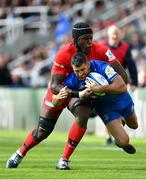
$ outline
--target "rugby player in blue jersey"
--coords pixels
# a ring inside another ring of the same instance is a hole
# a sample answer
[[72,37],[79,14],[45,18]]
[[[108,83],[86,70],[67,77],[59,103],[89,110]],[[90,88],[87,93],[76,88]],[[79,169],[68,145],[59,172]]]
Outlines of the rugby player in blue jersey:
[[[95,61],[93,60],[89,62],[84,54],[78,51],[73,57],[71,63],[73,70],[67,77],[64,82],[66,86],[65,88],[61,90],[54,102],[57,104],[57,97],[60,103],[61,97],[64,98],[66,97],[66,87],[73,90],[77,90],[76,93],[78,93],[80,98],[76,103],[76,105],[79,105],[86,101],[89,105],[90,102],[92,109],[92,107],[96,109],[97,113],[109,131],[115,139],[117,146],[121,148],[128,153],[133,154],[137,151],[129,142],[129,137],[123,126],[122,120],[124,116],[125,122],[130,128],[134,129],[138,128],[137,117],[134,110],[134,104],[131,98],[129,93],[127,92],[127,88],[125,83],[119,74],[107,63],[103,61]],[[97,85],[96,83],[89,79],[91,72],[99,73],[102,79],[108,83],[105,85]],[[59,163],[57,166],[60,167]],[[98,93],[100,95],[95,95]],[[62,157],[65,158],[67,157]]]

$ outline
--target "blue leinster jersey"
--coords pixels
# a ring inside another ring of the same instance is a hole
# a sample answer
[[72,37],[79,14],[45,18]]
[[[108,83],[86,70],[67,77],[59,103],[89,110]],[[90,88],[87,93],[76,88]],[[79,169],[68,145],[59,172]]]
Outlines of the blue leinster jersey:
[[[108,84],[111,84],[114,79],[118,74],[118,73],[114,71],[114,70],[109,64],[104,61],[97,60],[94,60],[90,61],[90,66],[91,72],[95,72],[100,74],[101,76],[107,80]],[[74,72],[71,72],[66,78],[64,82],[65,85],[69,88],[75,90],[83,90],[85,87],[85,80],[82,80],[78,78]],[[126,101],[127,100],[129,99],[130,96],[128,92],[124,92],[126,93],[116,94],[110,94],[110,93],[103,95],[105,96],[100,96],[100,100],[99,98],[98,101],[100,103],[102,103],[106,101],[106,104],[112,104],[112,103],[120,100],[121,98]],[[100,101],[101,98],[101,102]]]

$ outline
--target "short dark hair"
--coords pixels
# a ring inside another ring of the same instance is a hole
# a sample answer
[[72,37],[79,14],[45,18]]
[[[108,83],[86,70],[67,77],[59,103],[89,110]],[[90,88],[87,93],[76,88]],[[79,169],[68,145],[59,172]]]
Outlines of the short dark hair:
[[88,34],[93,34],[92,27],[91,29],[90,25],[84,22],[81,22],[77,23],[73,26],[72,31],[72,35],[74,42],[75,46],[78,47],[78,40],[80,36]]
[[80,67],[82,64],[87,63],[87,59],[86,55],[82,52],[77,52],[72,58],[72,60],[71,64],[77,67]]

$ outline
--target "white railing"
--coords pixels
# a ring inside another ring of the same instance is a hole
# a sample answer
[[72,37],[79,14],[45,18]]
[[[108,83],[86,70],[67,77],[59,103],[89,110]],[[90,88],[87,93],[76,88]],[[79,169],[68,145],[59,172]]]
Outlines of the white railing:
[[24,25],[30,24],[30,27],[33,28],[39,28],[40,30],[47,31],[48,23],[48,17],[47,13],[49,10],[50,9],[49,6],[29,6],[31,7],[27,6],[29,7],[17,7],[14,11],[15,14],[18,15],[22,13],[24,14],[24,13],[28,14],[26,13],[39,13],[39,19],[36,19],[35,16],[33,16],[29,18],[24,19]]
[[[13,14],[18,15],[22,13],[39,13],[39,18],[37,18],[37,20],[35,16],[28,18],[25,19],[21,18],[12,18],[0,19],[0,25],[2,28],[0,29],[0,33],[5,35],[6,39],[6,43],[12,43],[16,40],[23,34],[24,30],[24,26],[27,25],[31,28],[37,28],[44,32],[47,31],[48,23],[48,18],[47,13],[49,9],[49,7],[47,6],[32,6],[28,7],[16,7]],[[1,7],[0,9],[1,11]]]
[[10,19],[0,20],[0,26],[4,27],[0,29],[0,33],[5,34],[6,36],[6,43],[11,43],[15,41],[16,39],[17,41],[17,38],[23,35],[24,27],[23,23],[24,23],[23,19],[21,18],[12,18],[14,19]]

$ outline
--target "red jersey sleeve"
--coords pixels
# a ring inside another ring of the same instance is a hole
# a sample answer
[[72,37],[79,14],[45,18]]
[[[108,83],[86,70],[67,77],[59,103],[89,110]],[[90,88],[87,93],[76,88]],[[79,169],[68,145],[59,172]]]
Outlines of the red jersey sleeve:
[[67,75],[66,74],[66,63],[65,58],[66,60],[65,56],[63,56],[61,52],[58,52],[55,57],[54,62],[52,68],[52,73],[57,74]]
[[52,73],[57,74],[63,75],[66,76],[71,70],[71,57],[69,53],[65,53],[61,51],[60,51],[56,54],[55,58],[52,68]]
[[116,58],[110,50],[105,46],[100,44],[100,47],[98,49],[98,53],[100,53],[100,56],[102,60],[104,60],[109,63],[112,64],[116,61]]
[[51,72],[55,74],[58,74],[66,76],[71,70],[72,72],[71,61],[72,56],[75,52],[75,49],[73,45],[72,44],[71,42],[70,44],[66,45],[66,46],[59,50],[55,57],[55,58],[52,68]]

